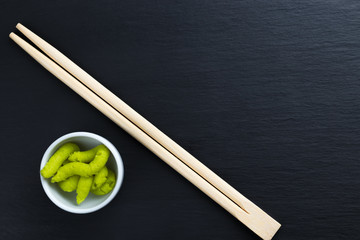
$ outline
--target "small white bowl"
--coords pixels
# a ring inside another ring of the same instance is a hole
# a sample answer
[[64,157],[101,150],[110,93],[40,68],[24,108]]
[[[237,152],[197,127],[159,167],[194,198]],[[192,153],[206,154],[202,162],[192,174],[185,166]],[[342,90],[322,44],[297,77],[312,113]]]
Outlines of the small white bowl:
[[51,183],[51,178],[46,179],[40,175],[41,182],[46,194],[55,205],[68,212],[80,214],[90,213],[99,210],[108,204],[117,194],[123,181],[124,171],[122,159],[118,151],[114,146],[114,145],[104,138],[96,134],[85,132],[73,132],[65,135],[59,138],[50,145],[43,156],[40,167],[40,171],[59,147],[68,142],[72,142],[78,145],[81,151],[88,150],[98,145],[103,144],[109,149],[111,153],[107,163],[107,165],[116,175],[116,183],[114,189],[108,194],[100,196],[89,193],[88,197],[78,206],[76,202],[76,191],[70,193],[62,191],[57,183]]

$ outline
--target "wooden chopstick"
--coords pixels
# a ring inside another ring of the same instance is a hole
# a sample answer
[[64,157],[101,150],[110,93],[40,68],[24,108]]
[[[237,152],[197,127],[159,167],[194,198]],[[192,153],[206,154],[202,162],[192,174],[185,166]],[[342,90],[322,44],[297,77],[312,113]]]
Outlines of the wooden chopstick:
[[[14,34],[9,35],[15,41],[41,64],[71,88],[101,111],[126,131],[138,140],[204,192],[227,210],[251,229],[257,234],[264,239],[271,239],[281,225],[247,199],[190,154],[155,127],[121,100],[61,53],[22,25],[18,23],[17,28],[26,36],[60,65],[73,75],[85,85],[97,94],[95,94],[85,87],[69,74],[41,53]],[[197,177],[187,171],[183,172],[174,166],[173,161],[180,162],[178,159],[182,160],[179,168],[190,167],[190,171],[195,172]],[[130,129],[123,126],[132,126]],[[220,197],[219,193],[224,196]],[[102,101],[103,98],[106,102]]]

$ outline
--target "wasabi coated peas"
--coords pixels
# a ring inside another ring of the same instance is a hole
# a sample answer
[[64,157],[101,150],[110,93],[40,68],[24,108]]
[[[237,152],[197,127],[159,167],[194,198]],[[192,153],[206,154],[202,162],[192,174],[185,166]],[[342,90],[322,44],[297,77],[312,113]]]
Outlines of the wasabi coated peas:
[[55,181],[64,192],[71,192],[76,190],[77,196],[76,198],[77,204],[81,204],[87,197],[90,191],[96,195],[104,195],[110,192],[114,188],[116,181],[116,177],[113,171],[112,171],[105,166],[110,155],[109,149],[104,145],[100,145],[92,149],[85,151],[81,151],[77,145],[73,143],[66,143],[57,150],[41,171],[41,175],[46,178],[52,177],[51,182],[55,183]]

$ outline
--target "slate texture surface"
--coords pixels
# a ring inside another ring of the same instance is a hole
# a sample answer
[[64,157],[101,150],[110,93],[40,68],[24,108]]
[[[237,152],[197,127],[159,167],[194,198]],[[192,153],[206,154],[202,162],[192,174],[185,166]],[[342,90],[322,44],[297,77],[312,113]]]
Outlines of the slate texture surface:
[[[258,239],[258,237],[122,130],[46,71],[7,37],[14,30],[17,22],[21,22],[55,46],[200,160],[283,225],[274,239],[359,239],[360,207],[359,203],[360,193],[360,2],[355,0],[341,1],[312,0],[308,1],[117,1],[113,0],[91,1],[1,1],[0,6],[1,132],[0,239],[36,239],[48,237],[55,239]],[[99,212],[86,215],[74,215],[57,208],[46,196],[40,185],[39,166],[42,155],[51,142],[64,134],[75,131],[88,131],[102,135],[118,147],[124,160],[125,176],[122,188],[112,203]]]

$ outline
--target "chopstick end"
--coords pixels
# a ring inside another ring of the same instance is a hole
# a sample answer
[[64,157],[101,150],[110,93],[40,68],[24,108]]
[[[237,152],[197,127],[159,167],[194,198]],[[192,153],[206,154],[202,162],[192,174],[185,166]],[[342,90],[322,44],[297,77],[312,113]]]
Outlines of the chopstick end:
[[17,23],[16,28],[20,30],[20,29],[24,27],[21,23]]
[[9,36],[12,40],[16,35],[15,33],[11,32],[9,35]]

